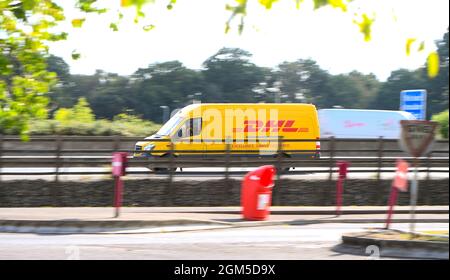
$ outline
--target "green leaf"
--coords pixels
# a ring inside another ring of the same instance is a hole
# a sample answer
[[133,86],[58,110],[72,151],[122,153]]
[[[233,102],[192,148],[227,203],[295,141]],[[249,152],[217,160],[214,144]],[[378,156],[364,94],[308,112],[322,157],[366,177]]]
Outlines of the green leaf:
[[344,12],[348,11],[347,10],[347,6],[344,2],[344,0],[328,0],[328,3],[334,8],[338,8],[342,10]]
[[170,0],[169,4],[167,6],[168,11],[169,10],[173,9],[173,6],[176,2],[176,0]]
[[24,128],[21,132],[20,137],[23,142],[28,142],[30,138],[28,134],[27,135],[28,131],[24,129],[26,128],[24,126]]
[[439,56],[437,52],[436,51],[429,53],[427,60],[427,69],[428,77],[433,78],[437,76],[439,72]]
[[156,25],[150,24],[145,26],[144,25],[143,30],[147,32],[152,30],[156,27],[154,26]]
[[367,42],[371,40],[371,28],[374,21],[374,19],[369,18],[367,14],[362,14],[360,22],[355,20],[354,23],[358,25],[360,29],[360,31],[364,36],[364,40]]
[[420,52],[424,50],[425,48],[425,43],[426,42],[422,41],[419,46],[418,51]]
[[327,5],[328,5],[328,0],[314,0],[314,8],[315,10]]
[[140,17],[144,18],[145,17],[145,13],[141,12],[143,11],[138,10],[137,12],[137,16]]
[[81,28],[85,20],[85,18],[81,18],[77,19],[73,19],[72,22],[72,26],[75,28]]
[[124,7],[128,7],[134,4],[134,1],[132,0],[121,0],[121,6]]
[[259,3],[262,5],[267,9],[271,9],[274,2],[276,2],[279,0],[259,0]]
[[241,17],[241,21],[238,27],[238,33],[241,35],[244,29],[245,24],[244,21],[244,17]]
[[409,56],[411,51],[411,45],[417,40],[414,38],[408,38],[406,42],[406,47],[405,45],[406,51],[406,55]]
[[240,5],[246,5],[248,0],[234,0]]
[[227,34],[230,30],[230,26],[228,22],[227,22],[225,26],[225,34]]
[[88,13],[96,13],[100,14],[104,13],[108,11],[109,10],[105,8],[101,9],[93,7],[91,6],[95,3],[99,1],[97,0],[78,0],[77,7],[82,11]]
[[74,50],[71,55],[73,60],[78,60],[81,56],[82,55]]
[[114,31],[116,31],[114,32],[118,31],[118,27],[116,23],[110,23],[109,27]]
[[11,9],[14,15],[17,19],[20,19],[26,21],[26,17],[24,7],[23,9],[22,3],[18,2],[17,4],[12,5]]

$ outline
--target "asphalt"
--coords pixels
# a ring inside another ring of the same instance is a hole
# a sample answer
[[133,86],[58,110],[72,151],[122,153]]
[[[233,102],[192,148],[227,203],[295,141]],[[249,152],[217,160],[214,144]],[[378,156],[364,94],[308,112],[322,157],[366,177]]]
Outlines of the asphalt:
[[[270,216],[264,221],[245,221],[240,212],[241,207],[127,207],[121,208],[119,218],[114,218],[114,208],[110,207],[60,208],[43,207],[39,208],[0,208],[0,232],[26,232],[49,233],[84,233],[127,232],[131,233],[198,230],[234,227],[267,226],[285,224],[295,225],[323,223],[385,223],[387,207],[383,206],[372,206],[368,207],[354,206],[342,207],[342,215],[336,216],[334,207],[280,207],[272,207]],[[417,223],[449,223],[449,206],[420,206],[416,208],[415,220],[411,220],[408,206],[396,206],[392,223],[408,223],[413,221]]]

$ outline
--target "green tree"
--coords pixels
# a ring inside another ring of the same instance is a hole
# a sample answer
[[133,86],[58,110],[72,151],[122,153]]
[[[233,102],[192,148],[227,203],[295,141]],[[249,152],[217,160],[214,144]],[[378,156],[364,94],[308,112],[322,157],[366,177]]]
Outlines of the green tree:
[[39,1],[33,0],[22,1],[2,0],[0,4],[0,56],[0,130],[17,129],[25,139],[28,129],[28,121],[32,118],[43,118],[47,115],[46,108],[48,101],[46,94],[56,81],[56,75],[52,72],[47,71],[46,66],[47,42],[61,40],[65,38],[67,34],[50,32],[51,28],[64,19],[63,10],[51,0],[43,0]]
[[393,71],[387,81],[382,84],[378,93],[376,97],[372,103],[371,107],[375,109],[392,110],[399,110],[400,102],[400,93],[402,90],[415,89],[423,89],[425,84],[424,78],[420,70],[411,71],[404,69],[398,69],[400,70]]
[[129,106],[131,89],[129,85],[129,78],[120,76],[114,73],[108,73],[103,71],[97,70],[96,74],[94,75],[97,80],[93,85],[93,87],[88,89],[86,96],[90,104],[93,111],[98,118],[105,118],[112,119],[114,115],[116,115],[125,112]]
[[433,79],[427,79],[426,69],[422,69],[422,75],[424,80],[426,80],[425,88],[427,89],[428,97],[428,116],[429,118],[432,114],[436,114],[445,110],[449,106],[448,102],[449,98],[449,36],[448,31],[444,34],[443,39],[436,42],[440,59],[440,70],[438,75]]
[[50,56],[46,57],[47,71],[56,73],[58,78],[58,82],[62,84],[66,84],[69,82],[70,76],[70,68],[66,61],[65,62],[63,58],[53,55],[48,55]]
[[73,120],[74,118],[74,113],[72,109],[66,108],[61,108],[57,110],[54,115],[54,120],[55,120],[63,124],[67,124]]
[[365,75],[356,71],[354,71],[347,74],[336,75],[331,77],[328,84],[329,88],[328,90],[332,92],[326,99],[328,107],[339,105],[345,108],[365,109],[369,108],[376,96],[380,87],[380,83],[373,74]]
[[217,102],[254,102],[255,100],[252,89],[257,86],[260,82],[264,82],[264,71],[250,61],[251,54],[244,50],[236,48],[222,48],[215,54],[206,60],[203,64],[204,70],[203,72],[206,82],[215,85],[220,93]]
[[88,103],[84,97],[79,99],[77,104],[72,108],[61,108],[56,111],[54,115],[54,119],[64,124],[74,121],[77,122],[87,124],[91,123],[95,121],[95,117]]
[[70,97],[70,90],[69,92],[71,78],[69,65],[62,58],[52,55],[46,58],[47,66],[47,71],[52,72],[57,74],[58,80],[56,84],[52,87],[50,89],[48,93],[49,101],[49,106],[48,110],[50,115],[56,110],[61,107],[69,107],[73,106],[76,101],[76,99],[72,101]]
[[[195,98],[200,98],[200,100],[205,101],[206,92],[204,90],[205,83],[202,72],[188,69],[179,61],[169,61],[169,62],[150,64],[148,67],[137,70],[131,78],[130,86],[132,94],[130,96],[131,100],[128,104],[129,108],[132,108],[136,114],[141,115],[145,118],[157,121],[162,121],[162,110],[159,106],[167,106],[172,109],[183,107],[188,104]],[[196,96],[195,93],[202,94]]]
[[332,106],[335,101],[332,101],[334,93],[329,89],[329,83],[330,75],[325,71],[314,61],[310,59],[300,59],[294,62],[284,62],[278,65],[276,72],[276,78],[279,82],[281,93],[287,95],[290,102],[308,102],[316,104],[320,107]]
[[448,139],[449,129],[449,109],[438,114],[436,114],[432,116],[432,120],[438,122],[439,126],[438,129],[439,133],[442,138]]
[[400,101],[399,99],[401,90],[416,89],[425,89],[427,92],[427,118],[429,119],[431,115],[439,113],[448,108],[448,86],[449,82],[448,69],[449,65],[448,50],[448,30],[444,35],[442,40],[438,40],[436,44],[438,48],[438,52],[440,57],[440,70],[438,75],[434,78],[430,78],[427,73],[428,71],[426,67],[423,67],[413,71],[402,69],[397,70],[392,72],[391,75],[385,83],[383,83],[371,107],[378,109],[389,109],[398,110]]
[[90,123],[94,122],[95,118],[94,114],[93,114],[88,102],[87,102],[85,98],[80,98],[77,103],[73,108],[73,117],[76,121],[84,123]]

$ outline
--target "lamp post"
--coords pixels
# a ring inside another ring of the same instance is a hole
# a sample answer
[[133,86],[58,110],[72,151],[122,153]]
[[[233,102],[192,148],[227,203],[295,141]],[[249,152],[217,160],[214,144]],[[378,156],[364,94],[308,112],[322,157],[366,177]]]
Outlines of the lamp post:
[[163,123],[167,122],[169,118],[169,107],[165,105],[159,107],[163,109]]
[[296,93],[295,94],[295,99],[300,101],[300,103],[305,103],[305,101],[306,99],[304,94],[300,92]]
[[270,92],[274,94],[274,102],[276,103],[280,103],[281,99],[280,101],[280,90],[277,88],[268,88],[266,89],[269,93]]
[[[193,98],[194,96],[193,102],[194,104],[199,103],[201,103],[201,99],[202,93],[200,92],[195,92]],[[197,99],[198,97],[198,101]]]
[[281,99],[280,96],[281,96],[281,92],[280,88],[282,84],[281,81],[277,81],[273,83],[273,87],[267,88],[266,87],[266,91],[267,91],[274,94],[274,99],[275,103],[281,103]]

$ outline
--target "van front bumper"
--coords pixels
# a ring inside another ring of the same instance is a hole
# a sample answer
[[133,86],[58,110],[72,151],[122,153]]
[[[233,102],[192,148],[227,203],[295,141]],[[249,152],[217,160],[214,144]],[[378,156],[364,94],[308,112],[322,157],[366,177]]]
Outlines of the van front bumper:
[[152,157],[151,153],[150,152],[153,147],[147,151],[146,149],[145,151],[141,145],[135,145],[135,150],[133,154],[133,158],[148,158]]
[[155,156],[150,153],[151,152],[139,151],[135,151],[133,154],[133,158],[154,158]]

